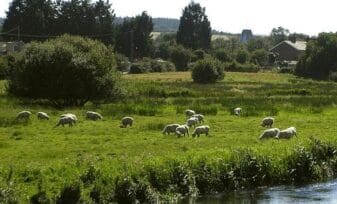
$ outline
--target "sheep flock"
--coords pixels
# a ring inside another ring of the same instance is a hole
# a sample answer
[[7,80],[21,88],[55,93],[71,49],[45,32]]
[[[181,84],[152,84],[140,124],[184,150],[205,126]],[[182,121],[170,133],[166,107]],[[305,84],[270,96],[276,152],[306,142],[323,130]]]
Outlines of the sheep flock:
[[[202,135],[209,136],[210,126],[201,123],[205,123],[205,116],[193,110],[188,109],[184,111],[186,118],[186,120],[184,124],[178,123],[167,124],[162,131],[162,135],[167,135],[174,134],[178,137],[186,136],[190,136],[190,129],[193,128],[194,129],[191,135],[193,138]],[[295,136],[297,136],[297,131],[295,127],[291,127],[281,130],[278,128],[271,128],[274,124],[275,118],[271,117],[264,117],[261,122],[261,126],[265,128],[270,128],[263,131],[259,137],[260,140],[268,139],[272,138],[277,139],[290,139]],[[70,127],[74,126],[77,122],[78,118],[75,114],[71,113],[66,113],[59,116],[57,124],[54,127],[54,128],[67,125]],[[26,110],[18,113],[14,119],[18,122],[28,122],[32,113]],[[103,117],[100,113],[92,111],[87,111],[85,114],[85,119],[94,121],[103,120]],[[120,128],[132,127],[134,122],[134,118],[126,116],[122,118]],[[39,121],[44,120],[49,120],[50,116],[44,112],[37,112],[37,118]],[[241,116],[242,112],[242,108],[238,107],[232,110],[235,116]]]

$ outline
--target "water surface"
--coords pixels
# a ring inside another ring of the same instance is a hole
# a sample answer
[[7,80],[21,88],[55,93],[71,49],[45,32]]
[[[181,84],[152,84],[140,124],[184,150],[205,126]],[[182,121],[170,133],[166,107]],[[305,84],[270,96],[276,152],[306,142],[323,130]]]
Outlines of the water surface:
[[238,203],[248,204],[252,203],[265,204],[273,204],[296,203],[309,203],[307,204],[316,203],[337,203],[337,180],[334,180],[324,183],[315,184],[298,187],[294,186],[282,186],[267,188],[263,188],[255,190],[243,191],[239,191],[231,193],[208,196],[203,196],[193,199],[187,200],[180,202],[183,204],[187,203],[206,204]]

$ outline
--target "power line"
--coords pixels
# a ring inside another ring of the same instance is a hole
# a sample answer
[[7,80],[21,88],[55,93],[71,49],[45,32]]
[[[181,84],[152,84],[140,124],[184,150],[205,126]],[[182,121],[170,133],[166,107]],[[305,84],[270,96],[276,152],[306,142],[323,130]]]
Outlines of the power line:
[[[8,32],[3,32],[5,33],[0,33],[0,35],[9,36],[15,37],[16,35],[19,39],[21,37],[38,38],[55,38],[61,36],[59,35],[39,35],[25,34],[21,34],[19,31],[18,34],[11,34]],[[94,34],[90,35],[86,34],[73,34],[76,35],[87,37],[106,37],[115,35],[112,33],[108,33],[110,34]],[[16,27],[15,31],[17,29]],[[11,31],[13,31],[12,29]]]

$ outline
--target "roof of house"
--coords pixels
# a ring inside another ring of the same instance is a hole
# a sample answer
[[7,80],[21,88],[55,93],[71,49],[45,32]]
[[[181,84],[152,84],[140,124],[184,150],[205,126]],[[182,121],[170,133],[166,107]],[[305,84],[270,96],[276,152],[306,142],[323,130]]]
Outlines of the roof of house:
[[275,49],[275,48],[284,43],[288,44],[289,45],[297,50],[301,51],[305,51],[306,50],[306,46],[307,42],[305,41],[297,41],[294,43],[290,41],[286,40],[284,41],[283,41],[276,45],[269,50],[271,50]]

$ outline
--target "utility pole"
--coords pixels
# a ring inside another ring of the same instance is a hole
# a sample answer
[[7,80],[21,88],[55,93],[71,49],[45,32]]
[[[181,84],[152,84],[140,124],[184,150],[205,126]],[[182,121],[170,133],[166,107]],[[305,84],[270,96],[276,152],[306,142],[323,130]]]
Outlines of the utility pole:
[[134,39],[133,41],[134,37],[134,32],[132,29],[130,32],[130,61],[132,62],[133,61],[134,51]]
[[20,41],[20,26],[18,26],[18,41]]

